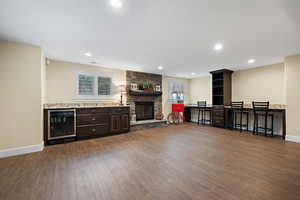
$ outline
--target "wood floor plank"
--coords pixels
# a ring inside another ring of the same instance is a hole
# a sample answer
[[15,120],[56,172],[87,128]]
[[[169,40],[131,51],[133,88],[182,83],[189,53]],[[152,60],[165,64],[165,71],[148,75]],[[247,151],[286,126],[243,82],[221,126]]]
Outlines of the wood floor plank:
[[215,200],[242,200],[252,199],[265,200],[300,199],[300,145],[275,138],[267,138],[246,133],[190,124],[179,125],[146,130],[115,136],[46,147],[44,151],[31,154],[0,159],[0,199],[7,200],[23,199],[66,200],[98,199],[109,200],[150,200],[154,199],[171,200],[200,200],[204,199]]

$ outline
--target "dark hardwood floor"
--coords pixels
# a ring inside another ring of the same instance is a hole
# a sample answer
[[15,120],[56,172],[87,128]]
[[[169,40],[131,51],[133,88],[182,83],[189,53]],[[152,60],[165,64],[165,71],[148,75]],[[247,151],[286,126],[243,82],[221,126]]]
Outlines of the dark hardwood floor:
[[269,138],[233,131],[209,127],[198,126],[193,124],[186,124],[135,132],[127,134],[46,147],[44,151],[26,155],[0,159],[0,200],[21,200],[33,199],[44,200],[94,200],[153,200],[161,199],[174,200],[204,199],[211,200],[219,199],[228,200],[273,200],[300,199],[300,144],[285,142],[279,139]]

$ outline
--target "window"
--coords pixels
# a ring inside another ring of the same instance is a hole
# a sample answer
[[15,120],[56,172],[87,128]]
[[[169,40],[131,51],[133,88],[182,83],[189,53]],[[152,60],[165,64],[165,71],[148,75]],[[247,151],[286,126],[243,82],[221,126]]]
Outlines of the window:
[[185,82],[177,80],[169,80],[169,101],[173,103],[184,103],[185,99],[185,92],[187,87]]
[[81,72],[82,73],[78,73],[78,79],[77,86],[78,88],[77,95],[82,98],[100,98],[104,96],[110,96],[111,94],[111,87],[112,83],[110,77],[106,77],[102,75],[89,73],[85,73]]
[[95,79],[94,81],[94,76],[90,76],[81,74],[79,74],[79,83],[78,87],[79,91],[79,95],[94,95],[94,90],[95,90],[94,86],[96,85],[94,83]]
[[184,94],[181,92],[173,92],[172,95],[172,99],[170,100],[174,103],[176,103],[183,104],[184,102]]
[[99,77],[98,75],[98,95],[110,95],[111,91],[111,79],[106,77]]

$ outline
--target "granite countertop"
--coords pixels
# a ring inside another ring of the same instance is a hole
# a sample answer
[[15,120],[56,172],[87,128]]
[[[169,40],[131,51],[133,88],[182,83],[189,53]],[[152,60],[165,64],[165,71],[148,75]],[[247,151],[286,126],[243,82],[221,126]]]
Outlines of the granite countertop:
[[121,105],[118,103],[54,103],[52,104],[44,104],[44,109],[64,109],[81,108],[97,108],[114,107],[129,107],[129,105]]
[[[275,109],[282,110],[286,109],[286,105],[280,104],[270,104],[269,109]],[[252,109],[252,104],[244,104],[244,108],[247,109]],[[189,104],[187,105],[184,106],[191,107],[197,107],[197,104]],[[212,105],[208,104],[207,107],[212,107]],[[226,108],[230,108],[230,106],[225,106]]]
[[[286,109],[286,105],[280,104],[270,104],[269,107],[269,109]],[[252,108],[252,104],[244,104],[244,108]]]

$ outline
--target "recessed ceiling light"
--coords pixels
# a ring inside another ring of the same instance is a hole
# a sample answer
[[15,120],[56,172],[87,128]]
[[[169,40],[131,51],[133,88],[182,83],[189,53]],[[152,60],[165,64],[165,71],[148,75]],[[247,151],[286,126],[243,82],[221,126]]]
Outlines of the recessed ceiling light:
[[88,57],[92,57],[92,54],[90,52],[86,52],[84,55]]
[[112,7],[117,8],[121,8],[122,7],[122,3],[121,0],[110,0],[110,3]]
[[193,72],[190,74],[193,75],[193,76],[197,74]]
[[223,49],[223,44],[219,43],[217,43],[216,45],[215,43],[214,49],[217,51],[219,51]]
[[252,64],[256,62],[255,61],[254,59],[250,59],[249,61],[248,59],[248,64]]
[[158,66],[158,70],[163,70],[163,66]]

